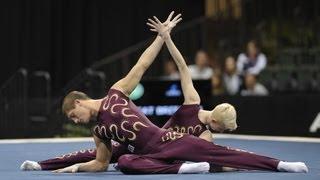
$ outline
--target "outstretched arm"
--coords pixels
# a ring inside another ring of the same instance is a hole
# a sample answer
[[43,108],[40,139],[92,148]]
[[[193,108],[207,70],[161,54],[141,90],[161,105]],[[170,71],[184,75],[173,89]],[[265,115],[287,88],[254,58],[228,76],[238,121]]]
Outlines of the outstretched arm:
[[[153,62],[155,58],[158,54],[161,49],[164,42],[162,38],[158,35],[154,41],[144,52],[141,56],[136,64],[124,78],[120,80],[112,86],[112,88],[117,89],[124,93],[125,95],[129,96],[131,93],[135,88],[140,81],[142,77],[145,72]],[[172,11],[168,17],[166,22],[170,22],[171,19],[174,13]],[[153,21],[151,19],[147,19],[149,20]]]
[[[184,97],[184,103],[182,104],[200,104],[200,97],[193,85],[192,79],[189,70],[185,61],[183,57],[180,52],[175,45],[170,36],[170,32],[171,28],[175,26],[178,22],[182,20],[182,19],[178,17],[182,16],[180,14],[174,18],[171,22],[167,22],[161,23],[155,16],[155,21],[151,20],[149,24],[148,25],[153,28],[152,31],[157,31],[160,35],[165,41],[166,45],[178,68],[180,75],[181,81],[181,85]],[[165,29],[170,29],[168,30]]]
[[53,172],[62,173],[66,173],[85,172],[97,172],[104,171],[108,168],[109,164],[112,154],[112,150],[111,141],[109,141],[107,145],[102,142],[99,138],[94,135],[94,139],[97,147],[96,159],[93,160],[85,163],[81,163],[75,164],[71,166],[53,171]]
[[180,74],[181,82],[181,86],[183,91],[184,97],[184,104],[200,104],[200,97],[193,85],[192,79],[188,68],[185,61],[183,57],[179,51],[176,47],[171,38],[170,37],[165,40],[165,42],[166,44],[170,53],[174,60],[177,65]]
[[131,93],[133,91],[140,81],[142,77],[145,72],[153,62],[156,57],[161,49],[164,42],[160,36],[157,36],[155,40],[153,42],[143,53],[140,57],[136,64],[134,66],[124,78],[115,83],[115,84],[111,87],[120,91],[126,95],[129,96]]

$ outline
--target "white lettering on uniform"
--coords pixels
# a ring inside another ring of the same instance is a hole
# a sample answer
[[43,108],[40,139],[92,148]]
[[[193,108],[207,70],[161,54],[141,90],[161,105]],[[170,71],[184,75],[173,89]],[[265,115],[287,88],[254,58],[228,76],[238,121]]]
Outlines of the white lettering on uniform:
[[128,150],[132,153],[134,152],[135,147],[129,144],[128,146]]

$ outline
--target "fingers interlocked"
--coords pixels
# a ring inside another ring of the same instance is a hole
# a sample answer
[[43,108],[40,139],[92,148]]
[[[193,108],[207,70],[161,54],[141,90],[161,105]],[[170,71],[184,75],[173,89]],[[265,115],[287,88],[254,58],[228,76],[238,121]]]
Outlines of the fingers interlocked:
[[182,20],[181,15],[181,14],[176,15],[172,20],[172,18],[174,14],[174,11],[172,11],[169,15],[165,22],[162,23],[156,16],[153,16],[153,19],[149,18],[147,24],[147,25],[151,27],[150,31],[157,32],[162,36],[166,36],[165,32],[166,33],[170,33],[173,27],[175,27],[177,23],[178,23]]

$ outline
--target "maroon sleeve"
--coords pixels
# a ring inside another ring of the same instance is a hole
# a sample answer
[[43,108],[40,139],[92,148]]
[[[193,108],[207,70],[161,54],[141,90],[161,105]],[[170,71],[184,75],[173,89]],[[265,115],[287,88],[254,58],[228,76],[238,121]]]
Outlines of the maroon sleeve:
[[100,131],[102,130],[98,128],[101,128],[97,125],[95,125],[92,129],[91,131],[93,135],[94,135],[100,139],[103,143],[108,144],[111,139],[106,139],[106,137],[103,137],[99,131]]
[[183,121],[181,120],[188,121],[184,119],[187,117],[189,118],[187,119],[193,119],[190,117],[198,116],[198,112],[200,108],[200,105],[198,104],[192,104],[188,105],[184,105],[180,106],[178,110],[173,114],[167,122],[162,128],[167,129],[178,123],[175,121]]

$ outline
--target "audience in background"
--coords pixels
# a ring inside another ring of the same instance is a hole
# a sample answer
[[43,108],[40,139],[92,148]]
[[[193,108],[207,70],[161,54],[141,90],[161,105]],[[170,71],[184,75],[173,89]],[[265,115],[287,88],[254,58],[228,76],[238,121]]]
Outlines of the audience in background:
[[241,90],[241,93],[239,93],[243,96],[265,96],[269,94],[267,89],[261,84],[257,82],[257,76],[253,74],[247,73],[244,78],[244,81],[245,89]]
[[258,46],[256,42],[254,41],[249,41],[247,44],[247,46],[246,53],[242,53],[238,56],[237,63],[237,69],[238,71],[242,76],[248,73],[255,75],[259,75],[260,72],[265,68],[267,63],[267,59],[265,55],[261,52],[260,51]]
[[192,79],[197,80],[204,80],[209,79],[211,78],[213,74],[213,70],[212,69],[209,65],[209,58],[208,54],[204,51],[202,50],[198,50],[195,56],[195,64],[191,65],[188,66]]
[[164,77],[163,75],[161,79],[168,80],[179,80],[180,78],[179,73],[176,66],[175,62],[171,59],[164,61]]
[[[268,90],[261,84],[257,80],[257,75],[266,67],[267,61],[266,56],[260,52],[257,45],[255,41],[249,41],[247,45],[247,52],[239,54],[237,62],[233,56],[228,56],[225,60],[223,69],[219,68],[214,69],[209,66],[210,62],[208,54],[202,50],[197,51],[195,58],[195,64],[188,66],[191,75],[193,80],[211,80],[212,95],[216,96],[223,95],[234,95],[239,94],[243,96],[263,96],[269,94]],[[164,62],[164,76],[160,79],[169,80],[178,80],[180,79],[178,70],[173,60],[170,59]]]
[[236,95],[239,91],[240,86],[241,84],[241,80],[237,72],[235,57],[229,56],[225,59],[224,66],[223,81],[225,88],[226,91],[228,95]]
[[211,80],[212,95],[217,96],[226,94],[225,93],[225,91],[223,85],[221,72],[219,71],[214,71],[216,72],[212,75]]
[[312,77],[310,81],[309,82],[308,89],[312,92],[320,92],[320,74],[317,73],[320,73],[320,72],[314,71],[312,73]]

